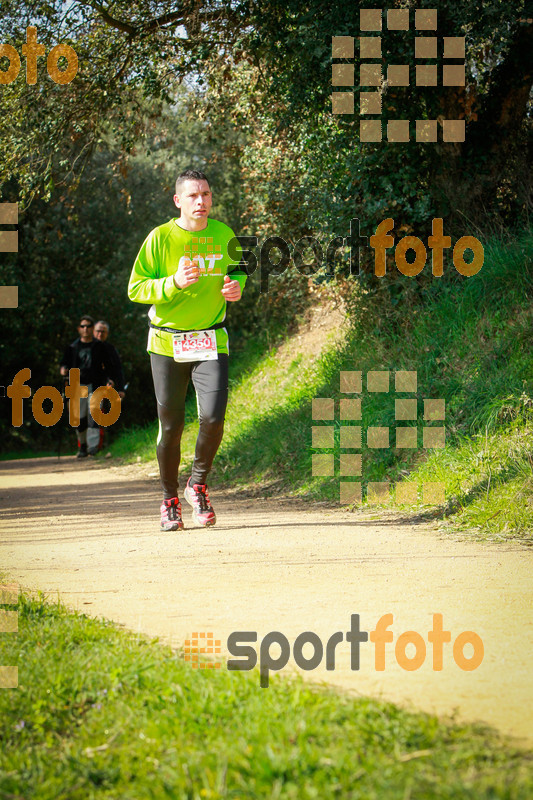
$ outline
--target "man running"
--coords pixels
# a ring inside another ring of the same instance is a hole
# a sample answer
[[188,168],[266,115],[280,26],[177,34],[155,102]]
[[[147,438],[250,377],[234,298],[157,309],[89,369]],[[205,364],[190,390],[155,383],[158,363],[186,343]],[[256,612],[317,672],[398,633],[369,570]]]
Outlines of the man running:
[[186,484],[183,496],[193,509],[193,519],[201,526],[215,525],[216,516],[208,496],[207,477],[221,441],[228,395],[228,335],[223,322],[226,315],[226,302],[240,300],[247,276],[228,255],[228,243],[235,235],[224,223],[207,219],[213,202],[208,179],[201,171],[187,170],[176,179],[174,202],[182,215],[152,230],[141,247],[130,277],[128,295],[131,301],[152,304],[149,312],[150,326],[147,349],[150,356],[159,420],[157,454],[164,497],[161,506],[161,529],[171,531],[184,529],[178,495],[178,471],[180,460],[180,444],[185,418],[185,399],[189,378],[193,383],[197,397],[199,427],[192,473]]

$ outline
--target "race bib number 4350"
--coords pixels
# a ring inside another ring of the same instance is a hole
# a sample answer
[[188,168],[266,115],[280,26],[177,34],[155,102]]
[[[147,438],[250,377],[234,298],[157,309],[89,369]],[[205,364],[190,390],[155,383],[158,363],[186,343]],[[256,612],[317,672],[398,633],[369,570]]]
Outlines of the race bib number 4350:
[[216,359],[218,356],[215,330],[211,329],[177,334],[173,334],[173,348],[174,360],[179,362],[211,360]]

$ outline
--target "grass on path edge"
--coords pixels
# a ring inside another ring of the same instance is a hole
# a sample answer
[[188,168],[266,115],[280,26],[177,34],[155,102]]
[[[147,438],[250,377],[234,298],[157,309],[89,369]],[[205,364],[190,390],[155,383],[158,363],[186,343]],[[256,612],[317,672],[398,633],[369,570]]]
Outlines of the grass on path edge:
[[211,670],[194,670],[172,649],[119,629],[115,624],[67,611],[63,606],[23,595],[19,599],[19,634],[4,634],[0,640],[0,664],[19,664],[19,688],[0,692],[2,748],[0,752],[0,799],[83,800],[98,798],[244,798],[358,798],[366,800],[404,800],[418,798],[464,798],[525,800],[533,795],[532,753],[521,751],[486,727],[445,723],[430,715],[402,710],[392,704],[365,698],[352,699],[337,691],[313,687],[296,678],[274,677],[268,690],[259,688],[259,674]]

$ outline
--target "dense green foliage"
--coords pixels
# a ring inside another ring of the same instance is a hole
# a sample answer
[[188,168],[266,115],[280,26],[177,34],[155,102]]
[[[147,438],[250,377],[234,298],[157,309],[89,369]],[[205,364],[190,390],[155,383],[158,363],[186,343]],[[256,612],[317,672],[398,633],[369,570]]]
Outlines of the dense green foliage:
[[[59,40],[71,43],[79,57],[79,73],[68,86],[57,86],[46,76],[43,63],[37,85],[27,86],[22,77],[1,89],[0,106],[6,121],[0,136],[0,184],[27,201],[34,195],[51,196],[55,186],[69,185],[102,141],[103,131],[111,126],[124,150],[130,149],[143,132],[144,93],[157,113],[163,99],[173,100],[178,83],[195,74],[195,84],[208,100],[207,124],[213,131],[230,121],[246,133],[248,145],[243,176],[256,216],[245,221],[262,231],[261,209],[281,233],[287,224],[296,239],[307,228],[338,232],[354,214],[371,224],[392,213],[400,225],[418,228],[434,215],[476,218],[476,223],[514,224],[525,214],[531,183],[527,168],[531,142],[527,111],[533,78],[533,25],[524,0],[422,1],[417,7],[438,7],[438,36],[466,36],[467,87],[400,87],[382,86],[384,119],[466,119],[466,143],[372,145],[358,142],[358,117],[331,115],[331,36],[359,34],[359,10],[368,4],[305,2],[210,0],[201,3],[170,0],[117,0],[109,5],[79,1],[72,3],[5,0],[0,27],[1,38],[21,48],[27,23],[35,24],[47,51]],[[383,65],[414,63],[414,25],[405,33],[383,31]],[[374,7],[407,7],[406,2],[380,0]],[[435,62],[441,72],[441,50]],[[358,75],[359,56],[356,48],[355,67]]]
[[[283,220],[285,209],[277,201],[289,182],[297,203],[302,198],[306,206],[299,225],[333,234],[344,231],[352,215],[371,225],[391,215],[406,232],[424,230],[432,216],[449,217],[459,231],[468,219],[486,226],[489,218],[495,223],[515,224],[524,214],[532,184],[527,176],[531,129],[526,123],[533,72],[533,20],[527,19],[524,2],[457,2],[419,3],[416,7],[438,8],[438,36],[466,36],[466,87],[413,87],[394,87],[384,84],[382,90],[384,119],[466,119],[466,140],[464,145],[440,142],[429,147],[424,144],[360,144],[357,116],[331,116],[331,35],[359,35],[359,9],[368,3],[332,4],[326,8],[316,0],[303,4],[293,1],[259,4],[253,21],[259,32],[250,45],[256,58],[254,94],[250,101],[256,130],[262,132],[267,145],[251,156],[251,165],[261,164],[268,181],[258,189],[261,197],[271,196],[268,211]],[[413,23],[407,33],[382,31],[383,75],[388,64],[415,64]],[[408,7],[406,3],[378,2],[371,7]],[[222,80],[223,101],[234,78]],[[271,137],[283,161],[272,159]],[[240,83],[229,102],[242,99]],[[357,82],[359,59],[356,38],[355,73]],[[251,125],[252,113],[245,114],[244,120]],[[443,65],[439,49],[438,70]]]
[[488,729],[467,725],[446,725],[431,716],[403,711],[391,704],[363,698],[349,699],[330,691],[313,689],[299,680],[274,679],[268,690],[259,688],[258,674],[192,669],[175,652],[122,631],[111,625],[24,597],[20,601],[20,627],[17,635],[3,634],[0,649],[2,663],[19,663],[19,689],[0,692],[2,750],[0,756],[0,794],[4,797],[30,797],[45,800],[182,797],[197,800],[224,798],[339,798],[391,800],[433,798],[526,800],[533,790],[530,756],[517,750]]

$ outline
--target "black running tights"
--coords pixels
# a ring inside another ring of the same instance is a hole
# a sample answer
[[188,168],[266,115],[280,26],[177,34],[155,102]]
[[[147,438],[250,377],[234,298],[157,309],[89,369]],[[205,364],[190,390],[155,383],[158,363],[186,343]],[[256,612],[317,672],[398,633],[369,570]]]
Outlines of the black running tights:
[[176,362],[170,357],[151,353],[150,357],[159,419],[159,433],[157,443],[157,455],[163,492],[166,499],[178,496],[178,471],[181,453],[180,445],[185,419],[185,399],[190,378],[196,391],[199,422],[199,429],[192,472],[192,483],[205,484],[215,456],[222,439],[228,392],[228,355],[219,353],[217,360],[193,362]]

